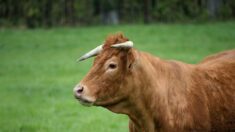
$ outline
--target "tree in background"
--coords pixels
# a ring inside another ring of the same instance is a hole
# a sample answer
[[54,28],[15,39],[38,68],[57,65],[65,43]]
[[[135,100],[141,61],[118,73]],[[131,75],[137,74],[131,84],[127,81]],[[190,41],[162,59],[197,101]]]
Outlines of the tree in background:
[[115,25],[119,23],[118,5],[119,2],[120,4],[120,1],[116,0],[93,0],[94,15],[98,15],[100,17],[103,24],[115,24]]
[[65,25],[82,25],[107,24],[130,23],[142,23],[167,22],[187,22],[196,21],[219,20],[227,20],[235,18],[235,0],[19,0],[0,0],[0,26],[25,26],[30,28],[39,27],[64,26]]

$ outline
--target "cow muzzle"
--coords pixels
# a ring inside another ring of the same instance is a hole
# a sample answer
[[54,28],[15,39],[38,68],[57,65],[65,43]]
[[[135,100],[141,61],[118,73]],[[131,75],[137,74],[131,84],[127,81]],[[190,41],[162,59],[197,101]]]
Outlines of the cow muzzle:
[[82,105],[89,106],[93,105],[94,101],[95,101],[94,98],[87,96],[88,91],[86,87],[86,86],[80,84],[76,86],[75,87],[73,91],[74,92],[74,96],[78,101],[79,99],[79,101]]

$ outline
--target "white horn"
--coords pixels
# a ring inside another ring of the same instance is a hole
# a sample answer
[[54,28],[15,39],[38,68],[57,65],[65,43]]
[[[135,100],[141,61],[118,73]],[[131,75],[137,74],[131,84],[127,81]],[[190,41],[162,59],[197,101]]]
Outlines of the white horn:
[[91,57],[95,56],[101,52],[102,50],[102,46],[104,45],[100,45],[98,46],[92,50],[85,54],[76,61],[82,61]]
[[110,47],[119,48],[132,48],[133,46],[133,42],[131,41],[126,41],[126,42],[113,45]]

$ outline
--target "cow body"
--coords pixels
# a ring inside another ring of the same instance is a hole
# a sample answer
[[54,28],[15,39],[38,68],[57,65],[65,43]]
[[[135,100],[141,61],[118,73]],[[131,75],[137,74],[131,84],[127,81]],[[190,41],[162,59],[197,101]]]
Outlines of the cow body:
[[[103,51],[96,57],[94,64],[91,70],[87,75],[80,83],[80,85],[75,87],[75,97],[82,102],[89,102],[97,106],[102,106],[116,113],[120,113],[128,115],[130,119],[129,128],[131,132],[150,132],[161,131],[165,132],[204,131],[235,131],[235,50],[227,51],[214,55],[208,57],[200,63],[195,65],[187,64],[178,61],[164,60],[146,53],[138,51],[135,49],[117,49],[109,48],[110,45],[127,41],[127,39],[121,35],[118,35],[107,38]],[[78,94],[78,89],[84,87],[83,92]],[[110,65],[117,65],[114,67]]]
[[[147,116],[141,116],[147,118],[148,121],[140,121],[140,117],[132,117],[137,119],[131,119],[129,126],[131,132],[140,131],[177,131],[230,131],[235,130],[235,51],[227,51],[210,57],[206,59],[201,63],[196,65],[183,64],[182,62],[162,60],[148,54],[143,53],[139,53],[142,58],[139,71],[145,71],[135,76],[140,78],[134,82],[141,82],[142,79],[142,85],[138,84],[136,89],[144,90],[143,92],[150,93],[140,100],[136,99],[136,104],[143,105],[140,109]],[[146,128],[141,129],[143,122],[152,122],[146,124]],[[142,93],[138,97],[144,94]]]

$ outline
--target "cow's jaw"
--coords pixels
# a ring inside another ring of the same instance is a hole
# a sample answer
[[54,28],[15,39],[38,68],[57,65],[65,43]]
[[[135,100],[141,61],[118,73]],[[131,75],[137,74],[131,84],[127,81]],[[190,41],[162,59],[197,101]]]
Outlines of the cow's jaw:
[[96,100],[98,101],[94,102],[94,105],[99,106],[106,107],[110,107],[116,105],[121,102],[127,99],[126,98],[125,96],[121,97],[113,97],[113,98],[108,100],[102,101]]

